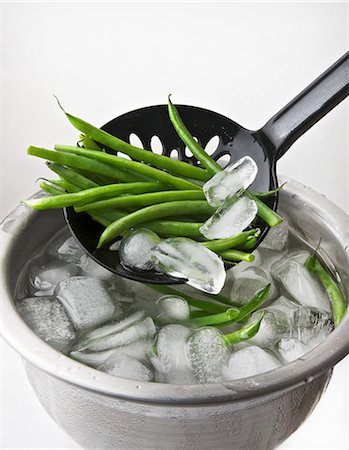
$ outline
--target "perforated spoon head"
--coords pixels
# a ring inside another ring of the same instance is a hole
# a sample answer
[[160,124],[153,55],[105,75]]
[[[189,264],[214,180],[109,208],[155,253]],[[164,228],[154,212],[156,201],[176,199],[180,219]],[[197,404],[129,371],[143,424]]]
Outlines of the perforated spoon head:
[[[272,148],[264,144],[258,132],[254,132],[246,129],[224,116],[206,109],[191,106],[179,105],[178,110],[184,122],[192,134],[211,156],[224,167],[247,155],[254,159],[258,167],[258,174],[250,189],[263,192],[277,188],[277,180]],[[101,128],[125,141],[129,141],[131,135],[137,135],[144,149],[179,159],[194,165],[198,165],[198,161],[190,153],[178,136],[168,116],[167,105],[159,105],[138,109],[113,119]],[[88,254],[98,263],[107,269],[121,276],[142,282],[168,284],[181,283],[186,280],[171,277],[154,271],[142,271],[127,269],[121,265],[118,252],[111,250],[112,243],[96,251],[98,240],[103,230],[102,226],[85,213],[76,213],[73,208],[65,208],[65,217],[71,232],[80,243]],[[258,217],[254,225],[262,230],[257,242],[256,247],[263,240],[268,230],[267,224]],[[265,200],[268,205],[275,210],[277,206],[277,194]],[[105,149],[108,153],[117,154],[113,150]]]

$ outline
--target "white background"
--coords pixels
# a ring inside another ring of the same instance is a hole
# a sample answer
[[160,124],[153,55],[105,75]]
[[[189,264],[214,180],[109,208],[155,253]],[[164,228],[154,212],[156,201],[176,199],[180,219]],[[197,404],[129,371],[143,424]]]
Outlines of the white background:
[[[51,146],[55,143],[74,144],[78,135],[69,125],[50,94],[55,93],[68,111],[98,125],[126,111],[146,105],[164,103],[168,94],[172,93],[174,102],[198,105],[225,114],[244,126],[253,129],[259,128],[279,109],[348,49],[348,2],[274,3],[203,3],[85,3],[33,3],[3,2],[2,7],[2,48],[3,52],[2,111],[2,218],[22,199],[36,191],[35,178],[48,174],[42,161],[25,155],[27,145]],[[348,103],[344,102],[333,111],[296,143],[280,162],[278,171],[319,190],[349,213]],[[17,355],[3,342],[2,349],[1,449],[74,449],[78,448],[48,417],[32,393]],[[349,449],[348,428],[348,359],[336,367],[333,379],[321,402],[304,426],[282,445],[282,449]]]

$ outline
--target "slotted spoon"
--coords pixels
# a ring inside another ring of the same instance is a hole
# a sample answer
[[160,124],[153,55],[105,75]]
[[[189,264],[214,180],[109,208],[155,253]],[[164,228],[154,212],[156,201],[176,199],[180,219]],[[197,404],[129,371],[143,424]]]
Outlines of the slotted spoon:
[[[286,152],[294,142],[349,94],[349,51],[330,67],[312,83],[267,122],[260,130],[252,131],[241,126],[230,119],[212,111],[197,107],[182,105],[177,105],[178,111],[187,127],[204,149],[214,136],[219,136],[219,145],[211,156],[219,162],[231,163],[246,155],[252,156],[258,166],[258,175],[250,189],[257,191],[268,191],[278,187],[276,171],[276,163]],[[102,129],[128,142],[131,134],[137,135],[145,148],[151,150],[151,141],[153,136],[157,136],[162,144],[162,154],[170,156],[173,149],[177,150],[179,159],[197,165],[197,160],[189,154],[173,127],[169,119],[166,104],[142,108],[123,114],[104,125]],[[124,277],[143,282],[162,284],[184,283],[184,279],[173,278],[153,271],[137,271],[124,268],[120,263],[118,252],[110,250],[110,244],[96,251],[99,237],[103,230],[102,226],[96,222],[87,213],[76,213],[71,206],[64,211],[67,223],[72,233],[86,251],[94,260],[107,269]],[[261,234],[257,242],[256,247],[261,243],[269,229],[265,222],[258,218],[255,225],[261,229]],[[265,201],[272,209],[276,210],[278,198],[277,194]],[[109,153],[117,153],[107,149]]]

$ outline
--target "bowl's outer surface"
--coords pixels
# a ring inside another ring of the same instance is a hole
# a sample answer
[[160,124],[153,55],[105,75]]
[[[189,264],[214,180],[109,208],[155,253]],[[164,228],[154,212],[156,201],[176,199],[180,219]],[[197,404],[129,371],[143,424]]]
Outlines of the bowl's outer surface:
[[[2,226],[2,334],[9,344],[23,356],[30,381],[42,404],[52,417],[84,448],[113,449],[213,449],[260,450],[274,448],[299,427],[317,403],[329,380],[332,367],[349,352],[349,314],[347,313],[340,326],[318,347],[300,359],[275,371],[238,381],[205,385],[180,386],[157,383],[143,383],[110,376],[78,363],[52,349],[35,335],[18,315],[14,305],[14,289],[21,269],[31,254],[65,224],[60,211],[33,212],[21,206],[6,218]],[[345,294],[349,299],[349,216],[321,195],[289,179],[280,196],[280,210],[291,225],[311,244],[316,245],[321,237],[322,255],[330,266],[335,266],[342,281]]]

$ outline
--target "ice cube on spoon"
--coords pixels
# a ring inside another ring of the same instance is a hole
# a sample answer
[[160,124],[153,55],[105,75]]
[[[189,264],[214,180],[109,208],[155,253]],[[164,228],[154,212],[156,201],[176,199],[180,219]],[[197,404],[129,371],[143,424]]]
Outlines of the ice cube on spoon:
[[141,270],[150,270],[154,268],[154,262],[151,253],[151,249],[158,244],[161,240],[155,233],[150,230],[144,229],[139,229],[130,233],[122,239],[119,251],[120,260],[122,265],[124,266]]
[[204,184],[203,188],[205,196],[209,204],[214,207],[218,207],[229,197],[235,194],[241,189],[245,190],[252,184],[256,177],[258,171],[258,167],[254,160],[249,156],[245,156],[234,163],[228,166],[222,171],[213,176],[211,179]]
[[214,294],[218,294],[223,287],[225,281],[226,275],[223,262],[217,254],[209,250],[200,244],[190,239],[177,237],[179,238],[170,238],[163,241],[152,250],[154,260],[161,271],[170,276],[187,279],[186,283],[191,286],[203,291]]
[[228,238],[237,235],[248,227],[255,218],[257,214],[258,208],[255,201],[245,196],[237,197],[239,196],[232,196],[225,200],[224,202],[204,224],[200,227],[200,231],[205,238],[210,239]]

